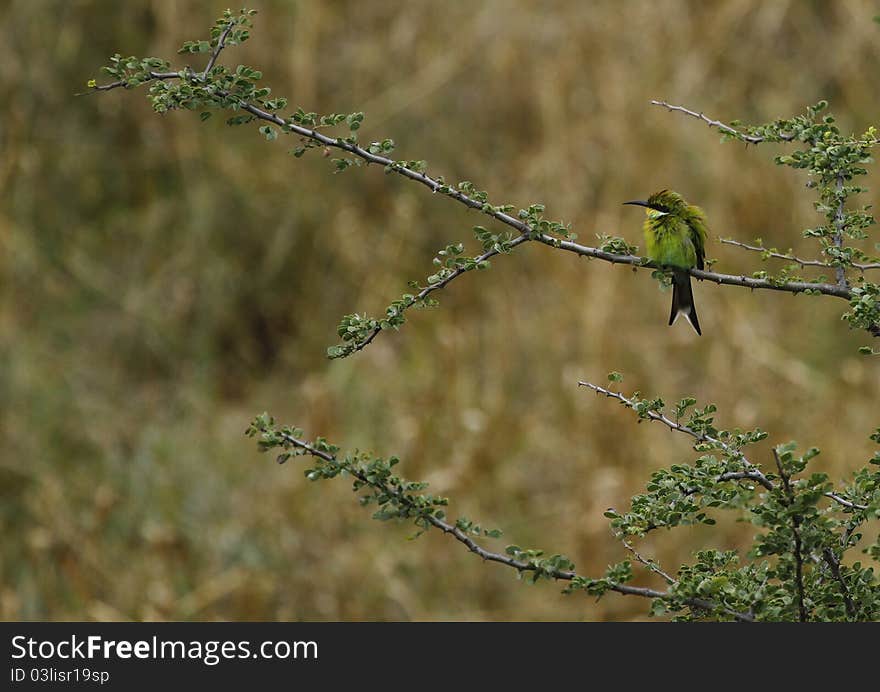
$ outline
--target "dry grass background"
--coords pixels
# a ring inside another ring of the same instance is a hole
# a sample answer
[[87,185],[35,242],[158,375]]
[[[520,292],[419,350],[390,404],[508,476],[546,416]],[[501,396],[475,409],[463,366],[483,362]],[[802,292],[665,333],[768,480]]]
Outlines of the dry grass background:
[[[497,260],[489,273],[464,277],[441,295],[438,310],[414,313],[401,334],[384,334],[362,354],[338,363],[323,358],[342,313],[380,310],[412,280],[427,275],[434,252],[485,219],[402,179],[359,168],[338,177],[318,154],[297,161],[254,132],[181,113],[155,117],[140,92],[73,98],[113,52],[170,56],[184,39],[199,38],[222,7],[210,2],[6,1],[0,9],[0,436],[0,618],[9,619],[626,619],[642,617],[647,603],[611,595],[602,601],[561,596],[552,584],[529,588],[500,566],[484,565],[439,534],[408,541],[412,528],[371,522],[344,482],[314,486],[294,463],[278,468],[241,435],[252,415],[264,411],[345,445],[401,456],[403,473],[453,498],[452,510],[505,529],[505,540],[570,555],[582,572],[595,574],[626,556],[607,530],[603,509],[624,506],[655,468],[692,457],[687,440],[658,426],[637,426],[625,410],[576,388],[578,378],[600,380],[612,369],[626,373],[625,386],[675,399],[688,394],[719,403],[721,424],[765,427],[773,443],[794,439],[823,448],[816,466],[841,478],[865,462],[877,417],[877,362],[855,353],[864,338],[840,324],[841,301],[696,285],[704,336],[697,340],[684,325],[665,327],[669,299],[647,275],[535,246]],[[877,4],[869,1],[571,2],[287,2],[261,1],[253,40],[223,59],[258,66],[279,95],[316,112],[367,111],[362,139],[393,137],[403,158],[422,158],[449,180],[472,179],[498,203],[546,203],[549,218],[569,220],[585,242],[596,233],[622,234],[638,244],[641,214],[619,203],[669,186],[704,206],[718,234],[811,251],[798,230],[818,223],[803,176],[771,165],[773,149],[724,145],[702,124],[648,105],[652,97],[685,104],[724,119],[764,120],[796,113],[825,97],[845,129],[877,122],[880,27],[871,23]],[[655,536],[644,547],[672,568],[702,546],[743,546],[748,527],[725,523]],[[753,270],[756,259],[713,242],[721,271]]]

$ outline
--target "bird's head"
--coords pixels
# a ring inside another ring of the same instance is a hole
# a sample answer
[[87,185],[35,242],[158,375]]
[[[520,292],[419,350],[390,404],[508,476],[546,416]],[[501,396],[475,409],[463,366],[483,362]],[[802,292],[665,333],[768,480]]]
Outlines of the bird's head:
[[647,216],[654,218],[659,218],[668,214],[679,216],[683,214],[688,206],[684,199],[679,193],[665,189],[651,195],[647,200],[637,200],[625,202],[624,205],[636,205],[645,207]]

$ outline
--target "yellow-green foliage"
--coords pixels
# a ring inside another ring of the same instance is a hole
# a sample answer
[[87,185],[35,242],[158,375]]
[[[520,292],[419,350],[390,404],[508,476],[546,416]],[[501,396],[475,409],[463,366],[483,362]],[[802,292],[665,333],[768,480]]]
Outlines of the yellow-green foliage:
[[[666,328],[666,301],[648,275],[531,245],[494,262],[491,277],[467,276],[448,288],[434,313],[414,311],[404,332],[387,334],[352,359],[326,360],[341,314],[380,312],[429,266],[436,249],[457,242],[485,218],[371,166],[339,176],[314,152],[298,161],[251,132],[179,113],[155,116],[145,99],[121,93],[72,98],[113,52],[169,56],[221,9],[209,2],[36,3],[13,0],[0,9],[0,143],[0,617],[7,619],[525,619],[642,617],[645,604],[622,598],[566,600],[552,587],[518,588],[507,569],[484,565],[438,535],[403,541],[413,529],[369,523],[343,483],[316,491],[298,472],[260,457],[242,433],[254,414],[265,409],[316,434],[405,460],[408,476],[430,481],[432,491],[453,497],[460,513],[505,528],[507,540],[566,553],[588,575],[624,558],[602,514],[609,507],[624,508],[653,470],[689,456],[690,445],[659,426],[633,426],[630,416],[576,386],[618,369],[641,390],[715,401],[727,427],[764,427],[771,435],[757,450],[791,438],[823,448],[818,468],[844,478],[870,454],[866,434],[877,426],[877,360],[855,354],[864,337],[845,328],[835,299],[699,285],[704,337]],[[876,3],[662,2],[280,2],[261,3],[255,38],[224,59],[256,65],[292,106],[322,113],[364,111],[361,142],[394,137],[400,159],[425,159],[448,180],[473,179],[495,199],[525,205],[538,198],[585,240],[602,233],[640,243],[640,227],[619,203],[668,186],[707,209],[717,235],[810,251],[798,231],[818,222],[800,172],[770,165],[776,147],[718,146],[718,133],[647,103],[661,97],[726,118],[763,122],[828,97],[844,131],[860,131],[877,117],[878,95],[864,80],[880,71],[880,27],[870,22]],[[749,533],[721,524],[675,535],[659,533],[641,546],[665,563],[679,565],[704,546],[740,547]],[[707,251],[722,270],[752,272],[758,257],[709,240]]]

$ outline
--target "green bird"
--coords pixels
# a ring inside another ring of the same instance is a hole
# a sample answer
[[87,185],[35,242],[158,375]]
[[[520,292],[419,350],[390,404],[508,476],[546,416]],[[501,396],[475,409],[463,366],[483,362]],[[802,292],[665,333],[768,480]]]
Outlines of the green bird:
[[684,315],[699,336],[701,332],[693,297],[690,274],[686,270],[694,267],[704,270],[705,245],[707,234],[707,222],[704,212],[699,207],[688,204],[679,193],[669,190],[661,190],[645,200],[628,201],[623,204],[646,206],[646,217],[643,227],[645,237],[647,256],[659,266],[672,271],[673,295],[669,325],[673,325],[679,315]]

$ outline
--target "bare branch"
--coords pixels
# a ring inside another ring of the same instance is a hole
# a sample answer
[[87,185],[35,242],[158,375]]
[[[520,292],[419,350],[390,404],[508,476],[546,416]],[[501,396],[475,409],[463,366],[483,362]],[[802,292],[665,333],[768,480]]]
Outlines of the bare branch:
[[794,262],[802,267],[809,266],[827,268],[834,266],[824,260],[804,259],[791,254],[781,253],[775,250],[768,249],[761,245],[754,246],[729,238],[719,238],[719,242],[723,244],[735,246],[750,251],[759,252],[768,257]]
[[[729,238],[719,238],[720,243],[739,247],[746,250],[763,253],[766,256],[795,263],[803,267],[809,266],[827,268],[836,268],[836,265],[826,261],[810,259],[803,259],[792,254],[784,253],[769,249],[760,245],[754,246]],[[858,263],[854,262],[846,266],[850,266],[861,271],[880,269],[880,263]]]
[[832,492],[826,492],[824,496],[828,497],[841,505],[850,509],[866,510],[869,506],[854,503]]
[[[706,116],[701,112],[696,112],[682,106],[672,105],[664,101],[654,100],[650,100],[652,105],[660,106],[672,111],[680,112],[703,121],[710,127],[715,127],[724,132],[742,141],[752,144],[757,144],[766,141],[766,137],[745,134],[733,127],[718,120],[714,120]],[[790,135],[781,135],[780,138],[785,141],[792,141],[796,136],[792,134]]]

